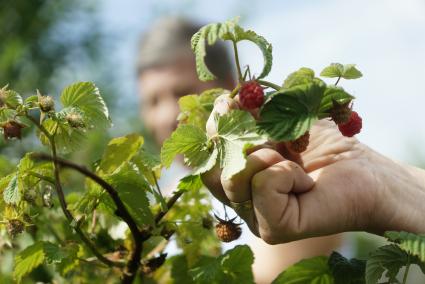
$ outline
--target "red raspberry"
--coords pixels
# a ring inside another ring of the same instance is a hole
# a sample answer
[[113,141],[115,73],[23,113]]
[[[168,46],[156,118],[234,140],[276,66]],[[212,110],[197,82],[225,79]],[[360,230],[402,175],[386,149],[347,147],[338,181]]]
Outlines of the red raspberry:
[[251,80],[243,83],[239,92],[239,100],[242,107],[248,109],[253,109],[261,107],[264,102],[264,92],[263,88],[257,81],[253,80]]
[[309,140],[310,136],[309,131],[308,131],[295,140],[290,141],[289,144],[289,148],[293,151],[297,153],[300,153],[305,151],[306,150],[309,143]]
[[358,114],[357,112],[353,111],[352,110],[350,118],[348,122],[344,124],[339,124],[338,127],[340,131],[344,136],[351,137],[359,133],[362,127],[362,119]]
[[3,129],[4,138],[7,140],[7,139],[12,138],[16,138],[21,139],[21,130],[26,126],[14,120],[10,120],[1,126]]

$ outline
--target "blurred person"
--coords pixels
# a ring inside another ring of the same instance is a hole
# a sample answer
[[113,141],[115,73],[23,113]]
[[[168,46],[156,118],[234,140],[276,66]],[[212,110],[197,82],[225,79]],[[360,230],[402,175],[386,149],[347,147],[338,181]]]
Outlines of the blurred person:
[[[177,126],[177,117],[179,112],[178,99],[188,94],[199,93],[207,89],[216,88],[233,89],[236,84],[235,74],[232,61],[225,46],[221,43],[207,48],[206,64],[217,77],[216,81],[203,82],[199,80],[197,75],[194,55],[190,47],[190,40],[192,35],[199,30],[200,26],[181,18],[170,17],[159,21],[150,28],[144,35],[141,42],[137,64],[138,78],[138,87],[140,103],[140,114],[146,128],[159,146],[170,136]],[[289,266],[302,259],[320,255],[328,255],[334,250],[341,249],[343,239],[341,235],[313,238],[300,241],[272,246],[251,234],[248,230],[244,230],[243,238],[250,246],[254,253],[255,260],[253,268],[255,277],[257,283],[269,283],[281,272]],[[180,177],[177,169],[172,175],[176,182]]]

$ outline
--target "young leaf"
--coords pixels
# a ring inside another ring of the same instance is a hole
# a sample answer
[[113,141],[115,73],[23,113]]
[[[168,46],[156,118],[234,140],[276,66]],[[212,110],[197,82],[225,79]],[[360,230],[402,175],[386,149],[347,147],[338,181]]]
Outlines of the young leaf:
[[329,258],[328,263],[333,275],[335,280],[335,284],[365,284],[365,277],[366,261],[362,260],[354,259],[349,260],[337,252],[333,252]]
[[100,171],[105,174],[111,174],[118,170],[123,165],[130,160],[137,154],[144,142],[143,137],[137,134],[130,134],[120,137],[114,138],[109,142],[106,148],[99,166]]
[[218,155],[223,178],[228,179],[245,168],[246,160],[246,149],[265,143],[267,140],[256,132],[256,124],[255,120],[251,114],[247,112],[239,110],[234,110],[221,116],[217,116],[216,118],[218,142],[216,144],[218,151]]
[[329,85],[328,85],[325,90],[324,95],[320,104],[319,114],[319,118],[321,118],[329,116],[330,109],[333,107],[333,101],[334,101],[341,105],[342,104],[348,103],[354,99],[355,97],[349,94],[342,88],[337,86]]
[[320,104],[326,88],[324,84],[318,82],[308,83],[309,84],[298,85],[289,89],[276,92],[265,104],[261,110],[260,115],[260,119],[257,125],[261,133],[267,134],[270,139],[277,141],[284,141],[295,140],[309,130],[313,124],[318,118]]
[[213,152],[213,148],[208,146],[208,139],[204,131],[193,125],[180,125],[164,143],[161,150],[161,159],[162,163],[165,167],[169,167],[177,154],[183,154],[185,157],[185,161],[187,165],[195,168],[203,165],[208,160]]
[[16,109],[17,107],[23,103],[22,97],[16,92],[12,90],[7,90],[7,86],[6,86],[1,89],[0,90],[0,107],[6,106],[7,107],[12,109]]
[[13,274],[14,279],[19,283],[20,283],[23,277],[28,274],[44,262],[45,258],[44,247],[44,242],[37,242],[32,245],[28,247],[16,255],[15,260],[15,265],[14,269]]
[[324,68],[320,74],[320,76],[324,77],[335,78],[340,77],[346,79],[356,79],[362,77],[362,73],[355,67],[355,64],[349,64],[343,65],[339,63],[333,63],[328,66],[329,67]]
[[388,245],[378,248],[375,252],[371,253],[367,261],[366,268],[366,284],[377,284],[386,270],[386,277],[388,277],[390,282],[395,280],[398,273],[401,268],[407,264],[408,260],[408,254],[397,246],[392,244],[393,245]]
[[188,175],[180,180],[177,187],[180,190],[185,190],[189,191],[194,190],[198,190],[202,188],[203,186],[203,184],[200,175]]
[[423,262],[425,262],[425,235],[419,235],[403,231],[399,232],[395,231],[389,231],[385,232],[385,236],[392,242],[397,243],[399,247],[409,254],[416,256]]
[[132,162],[139,168],[139,170],[144,176],[151,185],[156,185],[156,181],[160,178],[162,166],[159,155],[157,155],[147,151],[142,147],[139,152],[132,158]]
[[271,284],[288,284],[286,283],[297,284],[315,283],[326,284],[334,284],[334,279],[332,273],[328,265],[328,258],[326,257],[321,256],[303,260],[290,267],[281,273]]
[[16,111],[12,109],[4,108],[0,108],[0,125],[3,124],[4,124],[10,120],[12,120],[14,119],[16,115]]
[[63,90],[60,99],[64,107],[76,107],[82,110],[86,117],[88,124],[89,129],[96,127],[96,128],[103,127],[109,127],[110,123],[110,119],[108,110],[105,103],[103,99],[100,95],[98,88],[93,83],[89,82],[79,82],[70,85]]
[[21,199],[21,195],[19,191],[18,180],[18,176],[16,173],[10,180],[7,187],[5,189],[3,193],[3,197],[5,202],[8,204],[17,204]]
[[314,71],[309,68],[303,67],[298,70],[288,75],[288,77],[284,80],[283,87],[284,89],[288,89],[293,87],[299,85],[310,83],[312,83],[315,75]]

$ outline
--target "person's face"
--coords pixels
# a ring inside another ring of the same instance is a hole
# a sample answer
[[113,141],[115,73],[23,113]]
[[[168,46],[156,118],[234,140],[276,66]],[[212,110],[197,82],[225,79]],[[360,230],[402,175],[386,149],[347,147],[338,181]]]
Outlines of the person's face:
[[221,86],[216,82],[202,82],[198,79],[193,58],[190,58],[168,65],[149,69],[141,73],[138,80],[139,88],[139,97],[141,101],[141,115],[146,127],[153,135],[157,143],[161,145],[167,137],[168,138],[177,126],[177,117],[179,112],[178,99],[183,96],[196,93],[198,94],[204,90],[216,87],[221,87],[225,88],[230,86]]

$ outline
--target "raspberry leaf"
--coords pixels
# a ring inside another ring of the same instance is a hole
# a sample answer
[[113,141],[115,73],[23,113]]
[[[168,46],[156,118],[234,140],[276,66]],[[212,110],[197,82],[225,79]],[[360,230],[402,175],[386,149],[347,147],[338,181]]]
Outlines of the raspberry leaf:
[[221,116],[217,116],[215,117],[217,128],[217,141],[216,146],[218,150],[218,155],[223,178],[228,179],[245,168],[246,160],[246,149],[265,143],[267,140],[256,132],[256,121],[250,113],[239,110],[234,110]]
[[354,259],[349,260],[337,252],[333,252],[329,257],[328,264],[331,270],[335,280],[335,284],[365,284],[365,275],[366,261],[362,260]]
[[288,75],[288,77],[284,80],[283,87],[283,88],[288,89],[295,86],[313,82],[315,74],[313,70],[309,68],[303,67],[298,70]]
[[13,274],[14,279],[19,283],[20,283],[23,277],[28,274],[44,262],[45,258],[44,247],[44,242],[36,242],[36,243],[28,247],[15,256],[15,264]]
[[12,109],[15,109],[24,102],[21,96],[16,91],[10,90],[6,90],[6,89],[7,86],[1,89],[0,90],[0,107],[4,107],[5,106]]
[[397,243],[399,247],[407,253],[418,257],[421,261],[425,263],[425,235],[419,235],[407,232],[401,231],[400,232],[394,231],[389,231],[385,233],[385,237],[387,237],[389,241]]
[[313,124],[318,118],[320,104],[324,94],[325,89],[325,85],[319,81],[313,81],[315,82],[300,85],[274,93],[270,99],[265,104],[262,108],[260,114],[260,119],[257,125],[260,132],[268,135],[269,138],[276,141],[284,141],[295,140],[309,130]]
[[343,65],[339,63],[333,63],[329,66],[325,68],[324,68],[320,74],[323,77],[336,78],[340,77],[346,79],[356,79],[362,77],[362,73],[355,67],[355,64],[349,64]]
[[203,184],[200,175],[189,175],[179,180],[177,188],[180,190],[189,190],[187,191],[194,190],[198,190],[202,188],[203,186]]
[[290,267],[280,274],[271,284],[284,284],[288,283],[295,284],[316,283],[325,284],[334,284],[334,278],[330,269],[328,265],[328,258],[323,256],[321,256],[303,260]]
[[17,204],[21,199],[21,195],[18,184],[18,174],[14,174],[11,178],[8,183],[7,187],[4,189],[3,196],[4,201],[8,204]]
[[76,107],[80,109],[85,114],[88,128],[90,129],[94,127],[110,127],[110,119],[108,110],[106,105],[103,99],[100,95],[98,88],[93,83],[89,82],[79,82],[70,85],[63,90],[60,99],[64,107]]
[[401,268],[409,263],[418,264],[424,273],[425,271],[425,265],[415,256],[411,256],[397,245],[391,244],[379,248],[374,252],[371,253],[367,261],[366,268],[366,284],[373,284],[378,283],[379,279],[384,276],[388,278],[390,284],[396,282],[396,277]]

